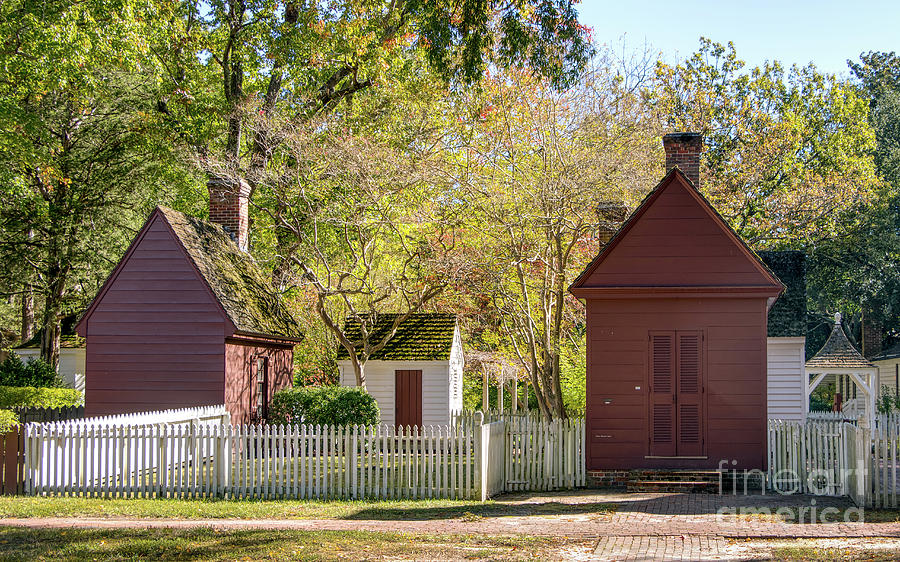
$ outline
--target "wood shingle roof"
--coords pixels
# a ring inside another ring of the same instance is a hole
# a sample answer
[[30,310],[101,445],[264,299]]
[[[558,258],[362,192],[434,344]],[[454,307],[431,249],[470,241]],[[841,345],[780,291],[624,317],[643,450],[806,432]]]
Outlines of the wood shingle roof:
[[785,286],[785,290],[771,307],[768,313],[768,322],[767,333],[768,337],[805,337],[807,332],[807,315],[806,264],[805,253],[798,251],[759,251],[758,255],[766,266],[772,271]]
[[832,331],[822,348],[817,352],[815,356],[806,362],[807,369],[825,370],[832,369],[850,370],[855,369],[872,369],[876,367],[862,356],[859,352],[851,343],[846,336],[841,325],[840,315],[836,315],[835,323]]

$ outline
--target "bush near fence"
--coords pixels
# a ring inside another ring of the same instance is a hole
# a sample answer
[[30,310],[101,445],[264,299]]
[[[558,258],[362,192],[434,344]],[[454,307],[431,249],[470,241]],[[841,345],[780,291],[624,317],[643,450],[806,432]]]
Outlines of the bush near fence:
[[56,408],[81,405],[83,401],[83,393],[75,389],[59,388],[25,387],[0,386],[0,409],[8,409],[16,407]]
[[361,388],[334,386],[323,386],[282,389],[274,394],[270,407],[270,422],[276,424],[287,424],[296,423],[328,425],[376,425],[379,419],[379,409],[374,397]]
[[15,426],[18,424],[18,418],[15,411],[3,409],[0,412],[0,434],[4,434],[10,431]]

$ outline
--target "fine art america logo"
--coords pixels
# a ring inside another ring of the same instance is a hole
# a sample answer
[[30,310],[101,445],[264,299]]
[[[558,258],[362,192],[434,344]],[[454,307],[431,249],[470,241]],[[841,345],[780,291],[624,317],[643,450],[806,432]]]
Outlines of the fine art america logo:
[[[769,506],[745,505],[720,507],[716,514],[719,519],[738,517],[748,520],[769,521],[790,524],[864,523],[864,508],[852,507],[819,506],[816,499],[810,499],[808,506],[795,503],[775,507]],[[768,483],[766,474],[758,469],[743,469],[729,468],[729,465],[736,465],[738,461],[721,460],[718,469],[719,476],[718,491],[720,496],[750,496],[765,497],[767,488],[782,496],[802,494],[802,476],[796,471],[789,469],[783,469],[774,473]],[[840,496],[847,487],[856,483],[857,476],[853,470],[837,471],[811,471],[806,476],[806,486],[811,495],[832,496]]]

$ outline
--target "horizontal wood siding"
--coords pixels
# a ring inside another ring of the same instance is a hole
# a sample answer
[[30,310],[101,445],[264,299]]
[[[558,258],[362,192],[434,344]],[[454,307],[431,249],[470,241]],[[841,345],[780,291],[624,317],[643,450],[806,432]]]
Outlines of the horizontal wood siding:
[[879,374],[879,396],[882,392],[886,391],[893,395],[897,395],[897,369],[896,365],[900,362],[900,358],[874,362],[878,368]]
[[269,405],[275,392],[293,385],[293,349],[289,346],[282,346],[260,342],[251,342],[229,339],[225,346],[226,381],[225,396],[225,403],[234,424],[250,423],[252,376],[251,368],[256,357],[262,355],[268,357],[269,379],[268,387],[269,393]]
[[[716,468],[720,459],[737,460],[739,468],[760,468],[764,467],[766,435],[766,304],[763,298],[686,298],[682,299],[587,299],[588,348],[587,397],[587,430],[588,468],[592,470],[643,468]],[[660,330],[702,330],[705,334],[704,394],[706,459],[687,460],[649,459],[649,392],[649,332]]]
[[769,281],[721,226],[715,222],[677,177],[662,189],[664,190],[584,283],[584,287],[605,286],[706,286],[771,285]]
[[[450,402],[449,369],[449,361],[383,361],[371,360],[365,366],[367,391],[375,398],[380,410],[380,423],[395,424],[395,370],[419,370],[423,371],[422,394],[423,405],[422,424],[427,425],[444,425],[449,423],[451,406]],[[338,361],[341,374],[340,381],[342,386],[356,386],[353,370],[347,360]]]
[[801,420],[805,419],[806,407],[805,338],[768,338],[767,345],[767,368],[768,376],[767,385],[768,389],[767,410],[769,419],[776,419]]
[[221,403],[224,396],[225,319],[210,293],[162,219],[157,217],[147,228],[88,320],[87,330],[85,414],[91,416],[185,407]]

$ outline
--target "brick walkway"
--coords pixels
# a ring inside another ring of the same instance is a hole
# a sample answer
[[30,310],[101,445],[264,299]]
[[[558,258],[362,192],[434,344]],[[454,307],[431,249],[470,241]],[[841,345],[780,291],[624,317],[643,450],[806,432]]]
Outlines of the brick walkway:
[[687,536],[623,536],[601,537],[593,554],[595,560],[620,560],[624,561],[653,560],[683,560],[687,561],[704,560],[724,560],[732,557],[726,552],[725,538],[721,537],[702,535],[689,535]]

